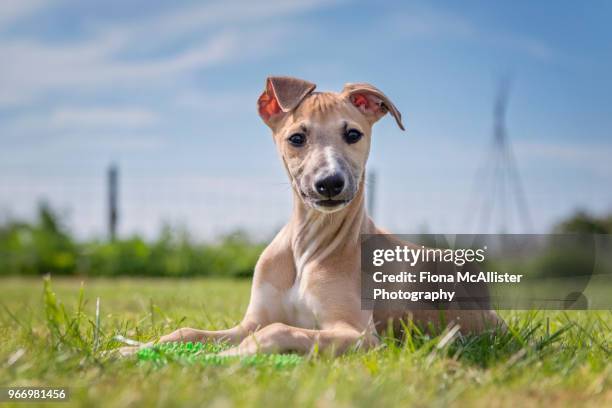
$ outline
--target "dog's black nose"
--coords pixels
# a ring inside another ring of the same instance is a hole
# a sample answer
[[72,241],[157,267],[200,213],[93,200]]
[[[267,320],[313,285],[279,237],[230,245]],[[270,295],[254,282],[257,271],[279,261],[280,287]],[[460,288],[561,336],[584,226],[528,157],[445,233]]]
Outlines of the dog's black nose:
[[344,177],[340,174],[336,173],[321,179],[315,182],[315,188],[318,193],[327,197],[331,199],[341,193],[344,187]]

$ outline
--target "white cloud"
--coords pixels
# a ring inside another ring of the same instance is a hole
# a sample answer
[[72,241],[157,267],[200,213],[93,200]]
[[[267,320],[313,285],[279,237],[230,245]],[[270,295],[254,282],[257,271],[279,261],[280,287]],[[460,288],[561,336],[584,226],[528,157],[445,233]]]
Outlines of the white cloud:
[[[52,91],[70,92],[76,89],[80,92],[105,89],[109,86],[144,87],[153,87],[160,83],[167,84],[181,80],[184,74],[250,57],[260,57],[278,50],[289,36],[293,27],[280,24],[258,26],[262,21],[283,16],[295,15],[323,4],[322,0],[307,0],[290,2],[274,0],[265,2],[217,3],[191,6],[175,12],[120,24],[99,24],[91,35],[75,42],[61,43],[50,43],[31,40],[15,39],[0,41],[0,53],[3,57],[3,63],[0,67],[0,107],[26,106]],[[186,34],[190,34],[189,41],[180,41],[185,46],[173,46],[176,52],[152,50],[155,57],[125,58],[124,56],[145,50],[153,44],[162,44],[177,38],[183,40]],[[231,23],[244,22],[241,26]]]
[[5,61],[0,68],[0,105],[30,100],[42,95],[51,90],[70,91],[72,87],[78,87],[79,92],[86,88],[104,88],[110,85],[146,85],[153,86],[152,80],[167,77],[188,70],[203,68],[229,60],[239,52],[238,38],[230,33],[221,33],[194,47],[162,58],[132,61],[123,61],[114,55],[120,51],[115,40],[95,39],[75,45],[52,46],[27,42],[13,43],[0,43],[0,54],[4,55]]
[[53,112],[50,116],[49,124],[54,127],[62,128],[87,127],[105,127],[109,126],[130,127],[143,127],[156,123],[157,116],[151,111],[140,108],[129,107],[113,108],[81,108],[69,107],[59,109]]
[[53,142],[52,148],[58,155],[65,152],[80,151],[116,152],[118,153],[151,151],[163,148],[171,138],[149,133],[119,132],[117,133],[98,133],[90,134],[78,133],[62,134],[58,139]]
[[208,112],[216,115],[231,114],[241,107],[247,104],[255,111],[255,104],[254,100],[258,96],[256,92],[236,92],[230,91],[221,93],[217,92],[213,92],[189,90],[185,90],[177,93],[175,100],[176,105],[182,109],[187,109],[199,112]]
[[535,160],[539,163],[543,160],[551,160],[557,163],[562,163],[566,166],[570,166],[577,169],[588,169],[603,177],[612,177],[612,169],[609,163],[609,158],[612,157],[612,148],[608,145],[600,145],[549,143],[541,143],[520,141],[514,144],[516,152],[521,158]]
[[426,6],[417,6],[408,11],[391,16],[385,20],[385,26],[390,27],[394,34],[410,37],[430,37],[457,40],[466,40],[484,43],[490,46],[515,50],[540,60],[549,60],[555,55],[555,51],[549,46],[540,40],[526,35],[522,35],[496,30],[486,29],[475,24],[469,19],[464,16]]
[[387,22],[393,31],[400,35],[414,37],[444,37],[465,38],[475,35],[476,29],[471,22],[461,16],[430,8],[419,7],[413,8],[409,11],[396,14],[390,18]]
[[43,8],[44,6],[49,5],[49,2],[42,0],[3,0],[0,3],[0,28],[9,26],[15,23],[22,18],[27,16]]
[[[545,61],[552,59],[556,54],[554,49],[540,40],[526,36],[514,34],[503,33],[487,39],[492,44],[500,43],[503,46],[523,52],[537,59]],[[482,35],[485,39],[486,33]]]
[[326,7],[341,2],[337,0],[268,0],[262,1],[240,0],[231,2],[225,1],[219,1],[212,3],[198,4],[182,8],[131,24],[114,25],[98,27],[100,31],[104,33],[113,32],[131,38],[154,35],[167,39],[189,33],[210,29],[229,24],[242,23],[251,25],[272,19],[278,25],[279,18],[294,15],[325,6]]
[[59,132],[69,132],[88,131],[106,129],[122,130],[140,128],[146,128],[157,123],[158,119],[156,112],[136,106],[101,106],[89,107],[65,106],[56,108],[47,113],[39,114],[29,114],[18,117],[3,126],[3,136],[8,137],[16,137],[21,138],[34,135],[38,137]]

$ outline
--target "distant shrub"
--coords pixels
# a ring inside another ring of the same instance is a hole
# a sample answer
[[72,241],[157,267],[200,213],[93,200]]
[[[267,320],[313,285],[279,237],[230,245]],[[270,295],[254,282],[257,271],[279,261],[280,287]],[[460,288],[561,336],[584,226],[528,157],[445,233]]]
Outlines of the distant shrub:
[[569,252],[550,249],[547,252],[538,258],[535,264],[535,272],[534,276],[538,276],[546,278],[576,278],[585,276],[589,277],[593,274],[595,266],[595,259],[594,254],[584,250],[577,250]]
[[46,273],[65,274],[70,274],[74,272],[77,260],[77,247],[65,228],[61,223],[58,216],[46,204],[42,204],[39,209],[38,220],[33,224],[10,222],[4,226],[0,226],[0,273],[6,274],[7,272],[16,274],[31,275]]
[[584,211],[580,210],[567,219],[561,222],[554,228],[555,232],[564,233],[577,233],[612,234],[612,214],[604,217],[598,217],[591,215]]
[[59,215],[46,205],[41,205],[37,219],[34,223],[28,223],[12,221],[0,226],[0,275],[39,275],[49,273],[53,274],[99,276],[170,276],[174,277],[191,276],[220,276],[247,277],[252,275],[255,264],[265,245],[251,241],[246,234],[238,232],[221,238],[217,243],[199,243],[190,238],[186,231],[167,227],[163,228],[158,238],[152,241],[147,241],[137,236],[117,240],[112,242],[97,240],[76,243],[62,223]]

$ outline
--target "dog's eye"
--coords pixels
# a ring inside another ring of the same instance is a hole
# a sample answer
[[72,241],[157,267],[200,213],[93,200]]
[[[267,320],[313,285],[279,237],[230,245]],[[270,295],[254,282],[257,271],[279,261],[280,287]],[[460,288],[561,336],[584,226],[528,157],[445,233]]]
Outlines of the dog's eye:
[[306,137],[304,134],[300,133],[296,133],[291,135],[288,139],[289,143],[293,145],[293,146],[300,147],[304,145],[306,141]]
[[344,137],[346,143],[351,144],[357,143],[362,137],[363,133],[355,129],[350,129],[345,132]]

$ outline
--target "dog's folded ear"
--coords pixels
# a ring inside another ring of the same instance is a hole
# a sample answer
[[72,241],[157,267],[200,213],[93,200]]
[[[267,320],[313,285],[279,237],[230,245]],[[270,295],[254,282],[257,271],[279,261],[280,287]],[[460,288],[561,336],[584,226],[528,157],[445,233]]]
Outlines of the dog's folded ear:
[[377,121],[388,112],[392,114],[401,130],[405,130],[402,121],[401,114],[385,94],[375,87],[366,83],[347,83],[344,87],[342,94],[356,107],[373,123]]
[[316,85],[307,81],[291,77],[268,77],[266,81],[266,88],[259,98],[257,103],[259,114],[267,125],[272,127],[272,124],[280,115],[294,110],[302,101],[307,96],[315,89]]

